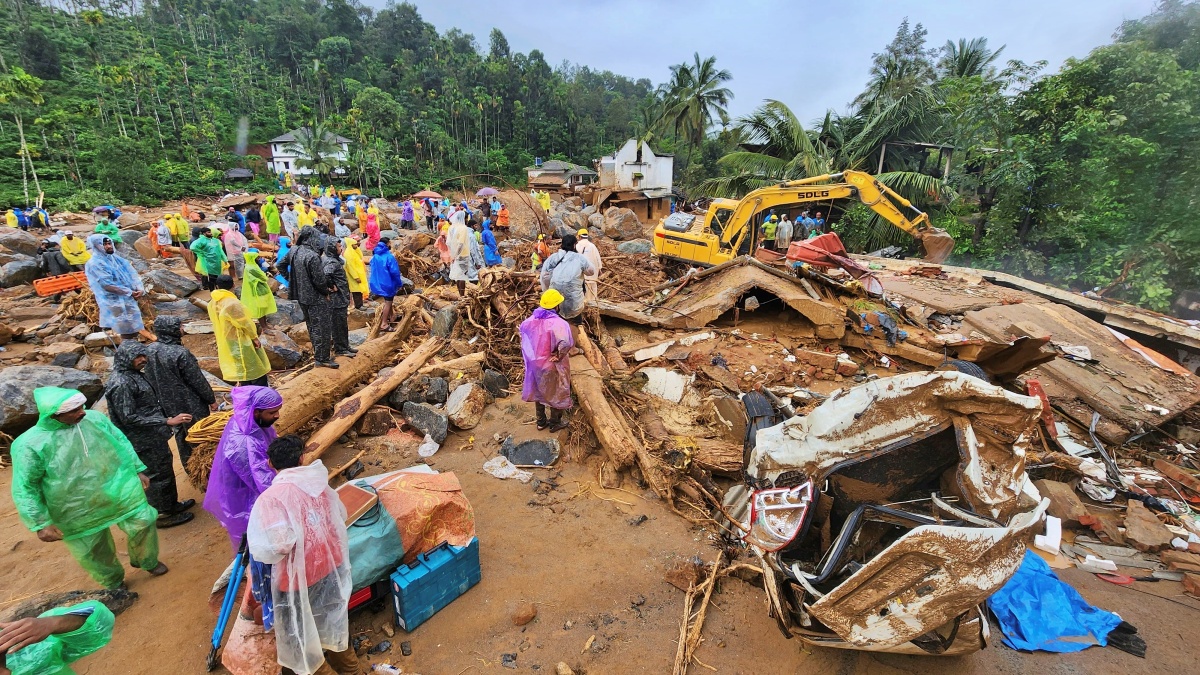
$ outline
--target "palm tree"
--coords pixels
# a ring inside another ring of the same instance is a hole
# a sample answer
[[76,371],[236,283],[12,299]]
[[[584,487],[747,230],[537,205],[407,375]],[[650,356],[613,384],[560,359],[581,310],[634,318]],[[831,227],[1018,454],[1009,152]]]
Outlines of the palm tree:
[[938,62],[938,67],[943,77],[965,78],[979,76],[990,79],[997,73],[994,65],[1004,50],[1006,44],[993,51],[987,47],[987,37],[978,37],[970,40],[960,38],[956,44],[949,39],[941,49],[941,57]]
[[316,173],[324,182],[338,166],[337,154],[342,150],[335,134],[330,132],[324,122],[315,122],[311,125],[297,130],[294,139],[286,146],[286,150],[297,155],[297,166],[311,170]]
[[692,63],[683,63],[671,67],[672,77],[667,89],[665,119],[670,121],[676,133],[689,141],[688,160],[689,165],[694,148],[703,143],[708,131],[718,119],[723,126],[728,123],[727,107],[733,95],[732,91],[723,85],[732,79],[731,73],[724,69],[717,69],[715,56],[702,60],[696,52]]

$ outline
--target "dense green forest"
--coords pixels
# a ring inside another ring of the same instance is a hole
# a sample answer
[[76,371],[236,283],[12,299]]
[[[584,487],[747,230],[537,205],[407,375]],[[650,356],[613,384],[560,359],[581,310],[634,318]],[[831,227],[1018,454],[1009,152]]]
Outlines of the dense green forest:
[[[391,195],[430,185],[454,185],[456,177],[484,172],[519,184],[535,155],[587,163],[634,135],[676,155],[677,186],[692,198],[706,194],[736,196],[765,183],[850,168],[876,171],[884,143],[888,144],[882,178],[923,207],[959,240],[956,262],[1001,269],[1165,310],[1181,290],[1199,288],[1200,225],[1189,213],[1200,197],[1196,170],[1200,117],[1200,7],[1193,1],[1166,0],[1149,16],[1114,27],[1113,41],[1051,73],[1043,64],[1011,61],[983,36],[929,36],[920,23],[903,22],[890,45],[882,45],[856,99],[816,120],[800,120],[785,104],[770,100],[744,118],[730,119],[727,110],[737,79],[713,59],[684,53],[659,84],[568,63],[550,65],[541,52],[515,53],[498,29],[483,44],[454,28],[440,33],[407,3],[375,11],[352,0],[2,0],[0,7],[0,206],[21,203],[43,191],[51,208],[81,209],[109,201],[146,203],[224,189],[223,170],[256,164],[234,150],[310,124],[354,139],[347,182]],[[858,206],[831,214],[848,245],[858,251],[911,242]],[[954,147],[950,172],[943,176],[943,154],[911,143]]]

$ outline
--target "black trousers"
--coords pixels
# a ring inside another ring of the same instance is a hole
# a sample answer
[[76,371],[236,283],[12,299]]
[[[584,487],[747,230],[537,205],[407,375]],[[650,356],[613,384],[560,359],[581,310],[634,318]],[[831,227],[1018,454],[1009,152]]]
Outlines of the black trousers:
[[[557,425],[561,420],[564,410],[546,406],[540,403],[535,403],[535,407],[537,422],[538,426]],[[547,409],[550,409],[549,418],[547,421]]]
[[335,353],[345,352],[351,349],[348,334],[348,307],[330,307],[331,320],[332,348]]
[[330,361],[330,352],[332,336],[332,312],[329,304],[309,305],[300,304],[309,333],[309,338],[313,348],[315,361],[326,362]]
[[235,382],[233,386],[269,386],[268,378],[267,374],[253,380],[240,382]]
[[145,472],[149,480],[149,486],[146,490],[147,501],[163,516],[174,512],[179,501],[173,463],[173,458],[166,440],[153,440],[146,438],[138,438],[136,442],[130,439],[138,456],[147,467]]
[[202,276],[202,285],[205,290],[212,291],[216,289],[216,283],[219,275],[207,274]]
[[351,292],[353,303],[355,309],[361,309],[364,301],[362,292]]
[[186,439],[187,434],[190,429],[200,418],[194,418],[193,422],[179,425],[173,428],[173,434],[181,463],[185,468],[193,449]]

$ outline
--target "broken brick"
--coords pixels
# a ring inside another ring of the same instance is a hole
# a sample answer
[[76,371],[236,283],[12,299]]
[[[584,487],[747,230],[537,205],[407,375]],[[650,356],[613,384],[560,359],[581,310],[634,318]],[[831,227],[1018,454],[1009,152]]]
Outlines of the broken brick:
[[1153,513],[1140,502],[1132,499],[1127,504],[1124,539],[1138,551],[1149,552],[1156,551],[1171,547],[1171,542],[1174,537],[1172,533],[1157,519]]
[[1120,531],[1120,525],[1116,517],[1110,513],[1098,511],[1094,512],[1090,511],[1086,516],[1080,516],[1081,525],[1091,528],[1104,544],[1124,545],[1125,541]]
[[845,359],[839,359],[837,362],[837,367],[836,371],[838,375],[847,376],[851,376],[855,375],[859,372],[860,368],[859,364],[851,360]]
[[1200,568],[1200,555],[1183,551],[1171,550],[1162,551],[1160,558],[1165,565],[1179,564],[1193,566]]
[[1196,597],[1200,597],[1200,574],[1190,573],[1185,573],[1184,577],[1182,581],[1184,591],[1189,594]]
[[837,368],[838,359],[836,354],[803,350],[797,350],[795,354],[798,360],[804,363],[815,366],[819,369],[824,370],[833,370]]
[[1058,518],[1066,525],[1077,526],[1081,524],[1080,519],[1088,514],[1088,511],[1071,486],[1065,483],[1045,479],[1034,481],[1035,486],[1043,497],[1050,499],[1048,514]]

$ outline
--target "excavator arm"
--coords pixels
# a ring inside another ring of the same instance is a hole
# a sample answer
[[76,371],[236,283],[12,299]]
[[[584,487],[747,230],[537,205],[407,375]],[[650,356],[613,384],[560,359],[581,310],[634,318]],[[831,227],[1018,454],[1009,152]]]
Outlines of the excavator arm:
[[953,251],[956,242],[943,230],[932,226],[927,215],[871,175],[864,172],[849,170],[840,173],[823,175],[761,188],[750,193],[740,200],[729,223],[744,223],[745,227],[727,227],[721,235],[721,248],[740,251],[747,238],[755,237],[754,216],[766,209],[778,206],[809,202],[822,202],[843,198],[856,198],[892,224],[920,241],[924,250],[924,259],[932,263],[943,263]]

